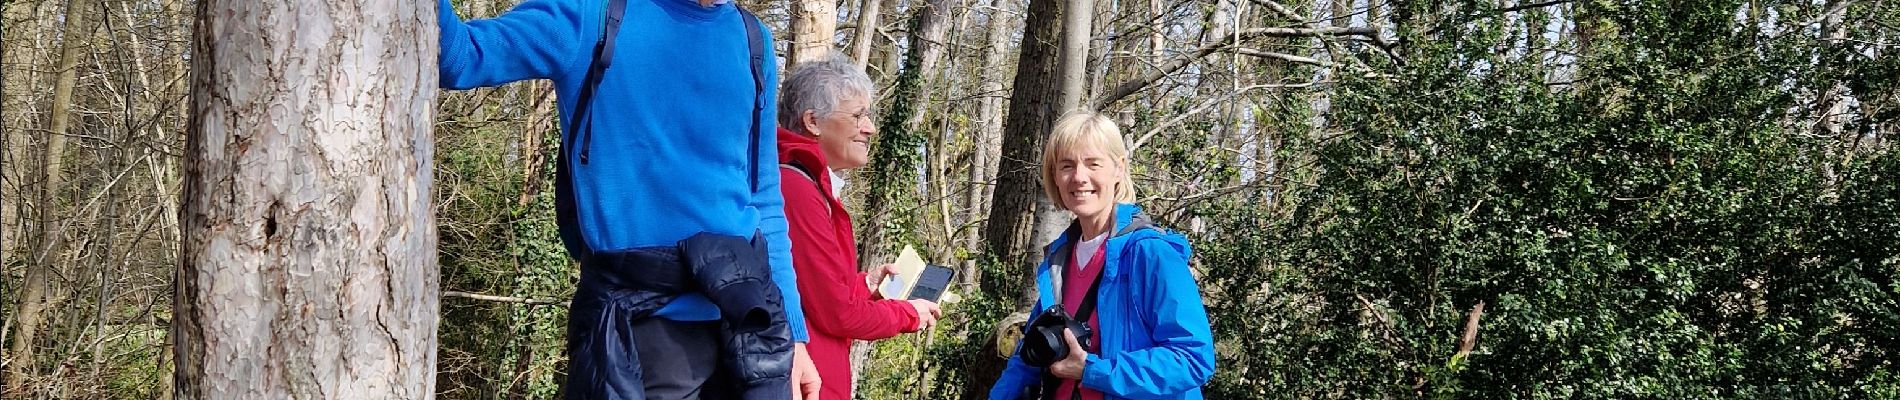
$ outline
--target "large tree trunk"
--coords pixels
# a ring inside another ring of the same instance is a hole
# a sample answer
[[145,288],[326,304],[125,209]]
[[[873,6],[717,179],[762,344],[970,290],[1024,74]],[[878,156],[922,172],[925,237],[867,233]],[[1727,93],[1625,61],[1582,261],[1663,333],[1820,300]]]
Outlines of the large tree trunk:
[[6,387],[30,393],[30,389],[23,386],[34,373],[36,366],[34,345],[41,323],[45,321],[54,256],[60,246],[61,229],[55,224],[58,197],[64,186],[64,155],[66,140],[72,125],[71,111],[72,95],[77,79],[78,53],[86,47],[83,39],[90,34],[89,0],[76,0],[69,3],[62,39],[62,50],[56,74],[48,131],[40,161],[42,180],[37,199],[37,238],[33,248],[34,256],[28,267],[17,310],[15,333],[10,339],[12,357],[5,381]]
[[[1038,167],[1042,145],[1057,115],[1053,101],[1060,101],[1059,83],[1055,79],[1058,53],[1056,24],[1045,23],[1060,17],[1061,0],[1031,0],[1025,18],[1025,32],[1021,43],[1017,69],[1004,126],[1002,153],[998,168],[998,184],[995,188],[985,236],[988,243],[988,251],[1006,270],[1018,273],[981,277],[979,287],[989,297],[1014,299],[1015,308],[1026,308],[1032,301],[1035,290],[1032,280],[1038,245],[1032,236],[1038,214],[1049,214],[1053,208],[1040,188]],[[968,383],[964,388],[964,398],[983,397],[989,383],[994,381],[1004,367],[992,340],[984,340],[984,355],[977,358],[991,361],[967,364]]]
[[176,394],[184,398],[430,398],[433,394],[438,306],[436,230],[431,202],[436,35],[434,2],[383,2],[368,4],[339,0],[207,0],[200,2],[194,42],[191,110],[185,154],[183,236],[172,333],[177,355]]
[[1056,24],[1044,23],[1059,18],[1060,0],[1032,0],[1024,23],[1025,29],[1007,115],[1004,124],[1002,155],[999,161],[997,186],[994,193],[986,234],[990,253],[1005,265],[1020,266],[1021,274],[982,282],[984,291],[993,295],[1014,294],[1020,306],[1027,304],[1034,289],[1028,284],[1038,244],[1031,240],[1038,207],[1051,207],[1040,189],[1038,168],[1042,144],[1056,117],[1054,101],[1059,101],[1059,86],[1055,80],[1057,59]]
[[[871,160],[866,205],[860,217],[858,250],[861,271],[894,261],[900,245],[917,243],[924,225],[920,222],[922,189],[918,177],[918,167],[924,161],[921,149],[927,141],[921,126],[924,114],[919,108],[930,100],[931,92],[925,74],[934,70],[944,51],[942,41],[948,26],[948,0],[931,0],[914,6],[910,22],[910,43],[903,69],[897,76],[889,109],[881,117]],[[850,383],[854,389],[871,350],[868,342],[858,342],[853,347],[851,356],[854,380]],[[887,227],[896,227],[901,232],[888,232]],[[925,247],[924,256],[929,257],[930,249]]]
[[[893,261],[899,247],[917,236],[916,231],[923,228],[918,222],[921,189],[916,171],[923,158],[919,150],[927,141],[922,126],[926,113],[920,112],[934,94],[925,75],[936,70],[944,52],[943,40],[948,27],[949,0],[932,0],[914,7],[909,31],[913,32],[911,38],[904,70],[898,75],[891,101],[881,120],[869,172],[870,180],[863,220],[868,223],[859,225],[860,270],[868,271],[872,267]],[[885,234],[885,225],[895,225],[907,231],[900,235]]]
[[792,15],[791,20],[792,40],[788,56],[792,64],[822,59],[832,53],[837,17],[836,3],[831,0],[791,0]]
[[[1047,125],[1037,133],[1046,137],[1056,118],[1064,113],[1090,106],[1083,100],[1088,98],[1087,91],[1088,50],[1091,42],[1094,7],[1094,0],[1066,0],[1062,11],[1063,23],[1062,53],[1058,71],[1060,102],[1047,119]],[[1035,230],[1031,240],[1032,246],[1052,243],[1073,218],[1070,214],[1059,209],[1045,196],[1039,196],[1035,216]],[[1025,302],[1034,295],[1033,288],[1025,294]],[[1036,150],[1040,153],[1040,144]]]

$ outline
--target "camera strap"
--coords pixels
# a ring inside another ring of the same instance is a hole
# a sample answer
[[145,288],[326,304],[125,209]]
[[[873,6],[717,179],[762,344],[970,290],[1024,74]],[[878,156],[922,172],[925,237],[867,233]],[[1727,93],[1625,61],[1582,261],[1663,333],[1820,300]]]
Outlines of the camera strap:
[[1106,273],[1098,273],[1093,280],[1089,288],[1085,293],[1082,301],[1078,306],[1076,312],[1073,316],[1075,319],[1085,324],[1088,322],[1096,308],[1097,296],[1102,277]]
[[[1095,311],[1100,284],[1105,273],[1098,273],[1092,281],[1087,291],[1072,318],[1086,325]],[[1042,372],[1043,384],[1036,396],[1031,397],[1048,400],[1053,399],[1060,386],[1061,381],[1046,369]],[[1068,398],[1069,400],[1081,400],[1081,389],[1080,380],[1076,381]],[[1098,329],[1094,336],[1099,344],[1101,333]]]

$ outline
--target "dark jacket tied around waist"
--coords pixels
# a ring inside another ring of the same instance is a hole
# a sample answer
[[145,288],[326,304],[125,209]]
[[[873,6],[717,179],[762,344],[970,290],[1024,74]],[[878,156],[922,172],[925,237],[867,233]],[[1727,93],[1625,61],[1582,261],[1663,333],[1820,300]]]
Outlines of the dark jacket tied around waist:
[[591,253],[582,263],[580,280],[569,317],[568,350],[571,371],[565,388],[568,399],[644,400],[644,386],[631,323],[650,316],[677,295],[689,292],[703,292],[721,311],[721,366],[741,385],[739,399],[789,399],[789,374],[792,362],[792,341],[779,289],[772,280],[764,241],[702,232],[671,247],[653,247],[622,251]]

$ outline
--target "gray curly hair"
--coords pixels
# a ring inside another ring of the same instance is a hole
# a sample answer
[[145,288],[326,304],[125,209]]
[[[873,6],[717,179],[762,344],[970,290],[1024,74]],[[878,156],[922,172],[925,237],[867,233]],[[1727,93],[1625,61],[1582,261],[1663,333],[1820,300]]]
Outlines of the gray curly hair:
[[848,95],[869,96],[872,92],[873,83],[861,67],[840,55],[834,53],[823,59],[803,62],[793,67],[781,90],[778,113],[779,125],[789,130],[803,134],[810,134],[810,128],[804,125],[801,116],[805,110],[811,110],[820,115],[827,115],[836,110],[839,100]]

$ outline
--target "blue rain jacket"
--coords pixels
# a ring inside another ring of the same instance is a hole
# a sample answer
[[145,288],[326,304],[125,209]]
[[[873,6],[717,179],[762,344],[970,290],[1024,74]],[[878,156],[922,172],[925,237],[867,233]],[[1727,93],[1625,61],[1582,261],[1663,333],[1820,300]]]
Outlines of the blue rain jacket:
[[[1108,239],[1096,313],[1100,328],[1101,353],[1088,355],[1081,386],[1103,392],[1107,398],[1130,399],[1202,399],[1200,389],[1215,371],[1214,341],[1200,292],[1187,264],[1192,251],[1184,236],[1155,227],[1136,204],[1116,204],[1114,236]],[[1072,242],[1078,241],[1079,227],[1073,226],[1045,249],[1045,260],[1037,269],[1038,300],[1033,310],[1044,310],[1056,303],[1051,260],[1057,268],[1068,261]],[[1018,399],[1032,387],[1040,387],[1045,376],[1044,370],[1022,363],[1020,354],[1011,356],[1007,368],[991,390],[990,399]]]

